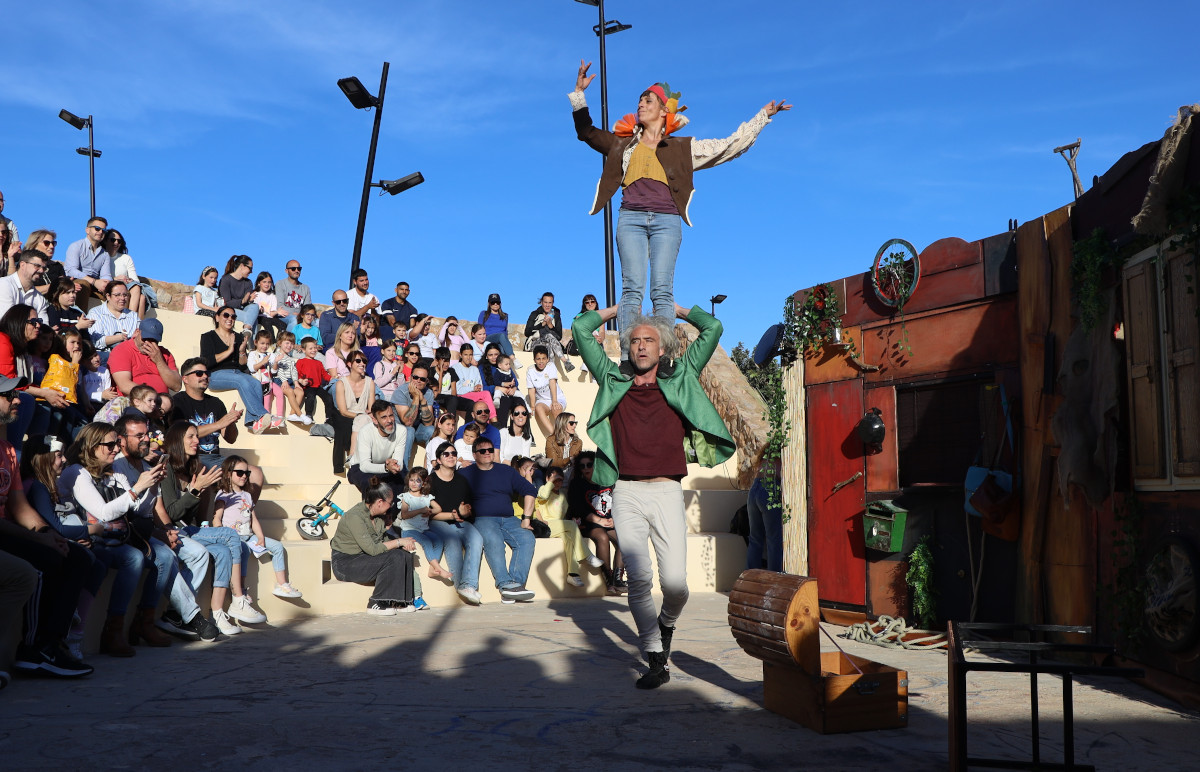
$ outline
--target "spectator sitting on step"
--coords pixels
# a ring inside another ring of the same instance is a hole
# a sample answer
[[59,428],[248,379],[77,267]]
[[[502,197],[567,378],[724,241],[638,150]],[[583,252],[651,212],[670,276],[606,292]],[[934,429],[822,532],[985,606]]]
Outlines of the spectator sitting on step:
[[299,383],[299,376],[296,367],[297,360],[296,355],[295,336],[290,332],[285,331],[280,334],[276,342],[278,356],[275,363],[275,380],[287,401],[290,411],[287,416],[288,421],[299,422],[303,423],[303,406],[305,394],[303,388]]
[[[222,476],[214,506],[213,525],[217,527],[224,525],[234,529],[256,557],[270,551],[275,575],[275,586],[272,593],[278,597],[294,599],[302,597],[302,593],[288,582],[286,550],[280,541],[265,536],[260,521],[255,512],[255,501],[249,490],[250,464],[241,456],[231,455],[222,464]],[[250,596],[245,594],[241,596],[243,604],[253,603]]]
[[193,298],[196,309],[195,314],[201,316],[213,317],[222,306],[224,302],[217,289],[218,271],[214,266],[208,266],[203,269],[193,291]]
[[409,341],[417,345],[423,358],[432,359],[439,344],[437,337],[431,330],[432,318],[419,314],[409,332]]
[[318,341],[311,337],[304,339],[301,347],[304,356],[295,363],[298,378],[297,383],[304,391],[303,413],[302,422],[311,426],[314,422],[316,402],[320,400],[324,407],[324,413],[327,421],[335,410],[332,397],[325,388],[329,380],[320,355]]
[[431,473],[434,469],[437,461],[438,449],[444,444],[449,443],[453,448],[455,441],[455,437],[457,426],[457,416],[453,413],[442,413],[437,419],[433,436],[428,440],[425,447],[426,467]]
[[84,239],[69,244],[64,262],[65,276],[74,280],[77,288],[85,299],[90,295],[104,292],[112,281],[111,268],[111,261],[103,246],[102,240],[108,224],[106,218],[93,216],[87,223]]
[[457,450],[450,444],[443,444],[438,448],[434,472],[429,476],[430,490],[442,511],[431,519],[430,526],[443,540],[445,564],[455,577],[457,593],[463,601],[472,605],[479,605],[481,600],[478,590],[478,581],[483,545],[482,537],[471,521],[473,512],[471,503],[472,491],[458,467],[459,460]]
[[249,277],[253,269],[253,259],[246,255],[233,255],[227,263],[225,275],[219,280],[218,289],[224,307],[235,312],[237,320],[243,323],[245,330],[252,334],[257,325],[260,310],[257,300],[257,292]]
[[412,370],[412,374],[406,386],[395,390],[391,401],[395,404],[400,426],[406,431],[406,443],[403,458],[406,467],[411,468],[416,446],[427,442],[433,434],[434,412],[434,392],[429,386],[429,367],[419,363]]
[[458,466],[460,469],[469,466],[474,463],[474,457],[472,451],[475,440],[479,438],[479,427],[473,423],[467,423],[460,431],[462,436],[454,442],[454,447],[458,454],[459,461]]
[[38,291],[49,297],[51,291],[65,276],[65,269],[62,262],[53,259],[57,244],[57,237],[55,231],[40,229],[32,232],[24,243],[24,248],[38,251],[44,255],[46,262],[46,268],[42,276],[41,282],[37,287]]
[[474,424],[477,428],[480,437],[484,437],[492,441],[499,448],[501,438],[499,428],[490,422],[490,409],[486,402],[476,401],[472,405],[469,417],[471,420],[458,430],[456,437],[462,438],[465,427]]
[[399,281],[396,286],[394,297],[383,301],[380,307],[380,311],[387,326],[392,328],[390,333],[385,329],[382,333],[399,341],[404,337],[404,333],[411,325],[413,318],[418,315],[417,309],[408,299],[410,288],[406,281]]
[[458,353],[464,345],[468,343],[468,337],[462,333],[457,318],[453,316],[447,316],[437,334],[438,347],[446,347],[451,351],[453,360],[458,360]]
[[14,272],[0,279],[0,315],[16,304],[24,304],[33,308],[42,322],[50,324],[47,301],[36,288],[42,281],[42,277],[48,260],[42,253],[32,250],[26,250],[16,254],[14,258],[15,266]]
[[391,403],[377,399],[369,410],[372,428],[365,428],[359,432],[356,449],[350,461],[347,480],[364,492],[370,479],[375,478],[391,486],[398,496],[402,494],[406,487],[404,457],[405,435],[398,431],[395,411]]
[[462,344],[459,361],[452,365],[453,370],[458,374],[457,390],[460,409],[466,399],[476,403],[482,402],[488,409],[488,420],[492,422],[496,421],[496,413],[491,394],[483,388],[483,383],[481,374],[474,362],[474,354],[470,344]]
[[200,354],[207,366],[205,370],[209,378],[204,385],[213,391],[237,390],[244,405],[246,426],[253,434],[260,434],[272,424],[263,404],[261,384],[247,371],[249,338],[234,332],[236,313],[233,308],[223,307],[214,319],[215,329],[203,334],[200,339]]
[[484,339],[481,341],[476,338],[479,344],[476,348],[476,356],[481,357],[484,352],[483,345],[484,341],[496,343],[500,347],[502,352],[510,356],[515,356],[508,334],[509,315],[502,308],[500,294],[493,293],[488,296],[488,307],[479,314],[477,321],[485,327]]
[[357,326],[348,322],[341,325],[336,334],[326,347],[324,362],[330,380],[336,380],[344,377],[349,374],[350,370],[348,363],[351,355],[360,352],[357,334]]
[[421,355],[419,346],[415,343],[411,343],[403,339],[397,339],[397,346],[403,348],[404,352],[403,358],[402,369],[405,382],[411,378],[411,372],[413,367],[420,363]]
[[354,271],[351,278],[352,286],[348,294],[349,301],[348,308],[349,312],[361,318],[379,307],[379,302],[375,295],[369,292],[369,278],[366,270],[359,268]]
[[311,304],[311,292],[309,286],[300,282],[302,267],[297,260],[293,259],[288,261],[285,267],[285,275],[276,286],[275,293],[280,310],[286,312],[285,321],[289,327],[296,324],[304,306]]
[[407,487],[401,496],[401,503],[398,515],[394,524],[399,530],[402,537],[409,537],[422,546],[428,566],[428,577],[452,579],[454,573],[442,567],[439,561],[443,554],[443,543],[437,532],[430,529],[430,520],[442,511],[431,493],[427,470],[418,467],[407,474]]
[[396,615],[398,610],[415,610],[414,601],[421,593],[411,553],[416,550],[416,543],[410,538],[387,539],[384,534],[389,525],[395,495],[390,486],[378,480],[369,480],[362,500],[343,515],[337,530],[330,542],[331,552],[331,569],[334,577],[340,581],[373,585],[373,591],[367,605],[367,613],[374,615]]
[[528,391],[528,403],[532,409],[543,436],[549,436],[553,430],[552,422],[565,410],[566,400],[565,395],[558,383],[559,374],[554,365],[549,362],[548,350],[543,346],[538,346],[533,349],[534,365],[526,374],[526,384]]
[[93,320],[86,318],[83,311],[76,305],[77,290],[73,281],[69,279],[64,278],[57,281],[52,290],[47,310],[50,325],[60,334],[69,329],[74,329],[85,331],[94,324]]
[[94,412],[110,400],[120,396],[113,386],[110,374],[107,368],[101,361],[101,356],[88,341],[83,341],[82,346],[81,364],[83,393],[86,399],[81,398],[79,403],[83,412]]
[[524,332],[526,339],[525,351],[531,350],[536,346],[545,347],[557,366],[560,362],[567,373],[573,370],[574,366],[564,352],[561,341],[563,333],[563,329],[560,310],[554,306],[554,293],[547,292],[542,295],[540,306],[530,313]]
[[339,289],[332,294],[332,307],[320,316],[318,323],[322,348],[327,350],[333,347],[343,325],[349,323],[357,331],[360,321],[359,317],[348,312],[349,297],[345,291]]
[[375,384],[367,375],[367,359],[365,354],[357,350],[347,358],[348,375],[338,380],[335,390],[335,402],[338,412],[342,418],[349,422],[350,438],[347,450],[352,456],[356,447],[356,439],[359,431],[370,423],[370,409],[375,400]]
[[619,595],[627,585],[621,577],[624,568],[624,562],[620,550],[612,512],[613,486],[602,486],[592,482],[596,454],[591,451],[584,451],[575,458],[567,495],[568,506],[567,515],[577,522],[581,533],[593,542],[595,554],[606,583],[606,595]]
[[127,243],[121,233],[111,227],[104,236],[103,244],[112,262],[113,280],[125,284],[130,293],[129,307],[140,317],[145,317],[147,307],[149,303],[149,297],[138,275],[132,258],[128,252]]
[[392,394],[397,386],[403,384],[405,380],[401,361],[396,357],[397,345],[395,341],[390,339],[383,339],[380,346],[380,359],[375,364],[372,370],[372,377],[383,396],[384,400],[390,401]]
[[[525,586],[533,558],[535,542],[531,521],[537,489],[512,467],[495,463],[496,446],[482,435],[473,445],[474,464],[459,472],[469,485],[475,525],[483,540],[483,552],[504,603],[531,601],[535,594]],[[515,495],[522,501],[523,515],[520,520],[514,518],[512,502]],[[512,548],[511,558],[506,561],[505,545]]]
[[531,456],[532,442],[532,432],[530,427],[529,412],[525,406],[519,406],[509,413],[507,427],[500,432],[501,442],[498,446],[498,463],[508,464],[516,456]]
[[545,450],[552,466],[566,470],[579,454],[582,448],[582,440],[576,435],[577,419],[573,413],[563,412],[556,417],[552,434],[546,438]]
[[489,394],[493,396],[493,404],[495,387],[494,376],[495,368],[501,354],[499,347],[493,343],[489,343],[486,348],[482,357],[476,356],[476,363],[481,375],[484,390]]
[[297,321],[290,330],[295,337],[297,346],[302,347],[304,339],[311,338],[317,341],[318,349],[324,348],[319,328],[316,323],[317,316],[316,307],[311,304],[305,304],[299,309]]
[[261,384],[263,405],[270,420],[270,428],[279,429],[285,426],[285,417],[288,413],[282,387],[277,376],[279,360],[284,357],[281,352],[271,350],[274,341],[270,328],[264,327],[254,335],[254,350],[247,354],[247,368],[251,375]]
[[25,383],[35,383],[22,392],[22,399],[14,403],[11,412],[16,415],[7,428],[7,436],[17,449],[18,460],[26,433],[39,433],[34,425],[35,418],[42,412],[41,420],[45,421],[45,410],[39,411],[39,402],[52,408],[65,409],[69,404],[61,392],[36,385],[33,364],[30,355],[31,344],[35,343],[41,328],[41,323],[32,307],[17,303],[0,317],[0,376],[12,379],[25,379]]
[[528,407],[523,397],[519,396],[517,375],[512,371],[513,358],[501,353],[496,362],[496,368],[492,370],[493,386],[493,400],[497,413],[497,423],[502,426],[507,425],[509,413],[518,406]]
[[472,401],[464,399],[460,400],[458,393],[458,372],[451,367],[451,351],[445,347],[439,347],[436,351],[430,372],[431,386],[434,392],[436,401],[443,411],[455,414],[461,413],[465,416],[469,411]]
[[128,395],[133,386],[142,384],[151,386],[157,394],[177,391],[183,387],[173,354],[162,345],[163,327],[158,319],[141,320],[132,337],[114,347],[108,361],[108,367],[114,384],[120,393]]
[[379,334],[380,326],[379,317],[372,313],[368,313],[363,316],[359,331],[359,341],[361,349],[368,359],[368,375],[373,374],[375,366],[381,359],[380,349],[382,341]]
[[259,307],[258,326],[269,326],[277,333],[286,330],[288,326],[287,321],[288,313],[284,310],[279,308],[273,277],[269,272],[263,271],[258,274],[255,281],[256,296],[255,300]]
[[[184,389],[172,396],[173,404],[169,419],[170,425],[182,420],[196,426],[200,444],[198,448],[200,462],[206,470],[221,464],[220,439],[233,444],[238,436],[237,424],[243,413],[235,401],[231,410],[227,410],[223,402],[216,396],[206,393],[211,375],[205,358],[195,357],[185,361],[181,367]],[[250,490],[256,501],[264,482],[262,468],[251,465]]]
[[140,322],[138,315],[128,309],[130,294],[125,285],[118,282],[108,282],[104,290],[105,303],[90,310],[86,316],[95,323],[87,329],[93,345],[101,355],[102,361],[106,362],[112,348],[133,336]]

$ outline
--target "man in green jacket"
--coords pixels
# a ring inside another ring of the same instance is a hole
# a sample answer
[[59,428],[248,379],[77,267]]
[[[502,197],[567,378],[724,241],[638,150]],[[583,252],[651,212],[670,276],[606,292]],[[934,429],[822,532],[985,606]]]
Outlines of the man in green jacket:
[[[630,607],[650,669],[636,684],[638,688],[653,689],[669,681],[669,654],[674,625],[687,600],[686,563],[687,529],[681,483],[689,459],[708,467],[719,465],[732,455],[736,447],[721,418],[701,386],[698,376],[716,348],[722,331],[722,323],[696,306],[689,310],[675,304],[676,316],[693,324],[701,333],[681,357],[671,321],[658,317],[639,317],[621,333],[630,362],[618,369],[591,333],[616,316],[617,306],[578,315],[571,331],[582,358],[600,386],[586,430],[598,448],[592,482],[602,486],[613,485],[613,519],[628,574]],[[658,562],[663,600],[660,612],[652,599],[653,569],[647,541],[653,542]]]

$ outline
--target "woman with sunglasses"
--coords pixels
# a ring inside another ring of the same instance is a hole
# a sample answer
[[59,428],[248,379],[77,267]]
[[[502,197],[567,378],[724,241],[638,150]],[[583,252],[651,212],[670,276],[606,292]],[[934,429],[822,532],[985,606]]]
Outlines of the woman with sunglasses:
[[65,278],[65,267],[61,262],[53,259],[57,244],[57,236],[55,231],[44,229],[38,229],[29,234],[24,244],[25,249],[41,252],[45,256],[46,268],[39,285],[34,285],[39,292],[48,295],[61,279]]
[[457,582],[457,593],[463,601],[471,605],[479,605],[481,598],[478,589],[479,570],[483,552],[483,538],[472,522],[471,491],[466,479],[457,471],[458,453],[451,442],[438,446],[434,472],[429,476],[430,492],[441,508],[441,512],[430,520],[430,527],[443,541],[445,564]]
[[612,515],[612,487],[596,485],[592,480],[596,454],[592,451],[584,451],[575,458],[567,495],[567,516],[576,522],[581,533],[593,542],[596,561],[588,560],[589,564],[600,568],[606,582],[606,595],[619,595],[628,585],[623,578],[624,564],[620,551]]
[[[599,311],[598,302],[596,296],[590,293],[583,295],[580,314],[590,311]],[[579,350],[576,342],[573,337],[565,347],[566,353],[572,355],[579,355]],[[603,346],[605,341],[605,332],[602,326],[593,332],[593,336],[597,343]],[[585,377],[584,373],[589,373],[586,363],[581,365],[580,383]],[[590,374],[587,377],[594,381]]]
[[[499,346],[502,352],[510,356],[515,356],[511,343],[508,336],[509,315],[503,311],[500,295],[496,293],[491,293],[488,298],[488,307],[480,313],[477,320],[478,324],[483,326],[485,331],[484,341],[494,343]],[[477,350],[476,355],[481,356],[484,351]],[[516,362],[516,367],[520,368],[520,364]]]
[[577,421],[575,414],[564,412],[556,417],[552,434],[547,438],[545,452],[552,466],[566,470],[580,453],[582,446],[582,440],[576,435]]
[[212,391],[237,390],[245,410],[245,423],[252,433],[260,434],[267,428],[281,428],[284,424],[282,417],[275,425],[267,414],[263,403],[261,383],[250,374],[247,365],[249,339],[233,331],[237,313],[233,308],[222,307],[214,317],[215,329],[203,334],[200,339],[200,355],[208,364],[208,389]]
[[375,399],[375,386],[373,380],[366,375],[368,364],[366,355],[360,351],[354,351],[347,359],[348,374],[338,380],[335,389],[336,416],[333,424],[335,431],[335,446],[344,447],[352,456],[357,446],[357,434],[363,427],[371,425],[370,411]]
[[0,316],[0,375],[11,378],[23,378],[32,384],[21,392],[31,398],[19,400],[16,419],[6,427],[7,438],[13,445],[20,460],[23,442],[27,433],[44,434],[49,425],[50,413],[48,407],[65,410],[69,405],[64,395],[58,390],[40,387],[35,380],[34,366],[30,354],[31,345],[37,340],[42,325],[34,309],[27,305],[17,303]]
[[260,310],[257,300],[258,293],[249,277],[253,269],[253,261],[248,255],[233,255],[227,263],[225,275],[221,277],[218,288],[224,307],[234,310],[238,320],[242,322],[247,332],[252,335],[258,321]]
[[[101,562],[118,571],[112,586],[100,647],[101,652],[120,657],[131,657],[135,652],[129,644],[144,639],[150,646],[170,646],[170,639],[155,627],[154,614],[160,598],[169,593],[172,606],[185,620],[192,620],[200,611],[186,582],[176,582],[178,567],[176,556],[164,542],[152,536],[158,485],[165,473],[165,460],[142,472],[134,483],[112,469],[120,444],[116,429],[111,424],[96,422],[84,427],[66,453],[66,466],[56,484],[60,501],[72,505],[73,511],[88,523],[103,526],[91,539],[91,550]],[[149,569],[138,605],[138,618],[125,638],[125,615],[144,568]],[[100,586],[86,588],[94,598]]]
[[501,432],[501,442],[498,448],[499,456],[498,463],[507,464],[514,458],[520,456],[530,456],[533,436],[530,426],[528,407],[519,406],[509,412],[506,430]]
[[143,319],[145,315],[148,299],[136,270],[132,257],[128,253],[127,243],[121,233],[114,228],[109,228],[105,233],[102,243],[112,262],[112,275],[115,281],[125,284],[130,293],[129,307]]

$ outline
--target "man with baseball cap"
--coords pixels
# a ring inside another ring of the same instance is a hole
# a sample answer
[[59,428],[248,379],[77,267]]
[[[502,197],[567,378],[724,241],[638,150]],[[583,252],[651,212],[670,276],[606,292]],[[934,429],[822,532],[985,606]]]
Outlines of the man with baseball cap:
[[163,335],[163,327],[160,321],[152,318],[141,321],[132,338],[118,344],[113,350],[108,363],[114,386],[126,397],[134,386],[144,384],[154,388],[159,395],[182,389],[182,380],[173,355],[164,347],[160,345]]

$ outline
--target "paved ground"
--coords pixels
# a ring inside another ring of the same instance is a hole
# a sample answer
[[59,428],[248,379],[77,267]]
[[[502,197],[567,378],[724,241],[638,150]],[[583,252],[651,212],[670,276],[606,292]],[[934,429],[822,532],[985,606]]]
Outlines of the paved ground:
[[[213,644],[192,643],[161,650],[140,649],[132,661],[93,656],[96,674],[81,681],[18,680],[0,694],[0,769],[153,769],[321,770],[378,768],[380,762],[421,770],[630,770],[671,768],[687,770],[938,770],[946,768],[946,662],[942,652],[896,652],[839,640],[847,650],[910,671],[910,717],[907,729],[820,736],[761,708],[761,665],[742,652],[729,636],[722,594],[694,594],[676,636],[672,681],[657,692],[641,692],[632,687],[639,668],[628,609],[622,599],[555,600],[514,606],[455,607],[389,618],[350,615],[302,621],[278,629],[253,631]],[[1093,681],[1076,686],[1076,758],[1105,770],[1196,770],[1193,732],[1200,731],[1200,714],[1184,711],[1134,684]],[[971,754],[1019,758],[1029,752],[1027,677],[988,675],[971,677]],[[1042,689],[1044,759],[1061,760],[1060,682],[1047,678]]]

